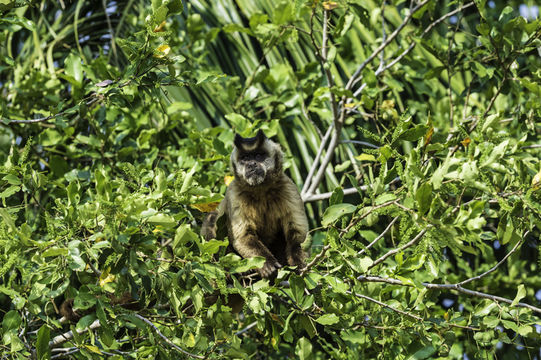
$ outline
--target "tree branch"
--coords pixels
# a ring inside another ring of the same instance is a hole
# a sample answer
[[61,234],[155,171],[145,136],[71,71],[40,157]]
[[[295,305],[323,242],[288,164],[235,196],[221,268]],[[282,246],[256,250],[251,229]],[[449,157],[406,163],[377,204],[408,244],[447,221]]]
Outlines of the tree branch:
[[145,322],[147,324],[152,327],[157,334],[168,344],[176,350],[187,356],[199,359],[205,359],[205,357],[203,356],[193,354],[186,351],[181,348],[175,344],[168,338],[149,320],[142,316],[138,314],[134,314],[134,316]]
[[240,330],[233,334],[236,336],[238,336],[248,331],[252,328],[256,326],[257,325],[257,321],[253,322],[244,328]]
[[319,161],[323,151],[324,150],[328,140],[331,135],[333,124],[331,124],[327,130],[323,138],[322,138],[320,146],[307,176],[301,192],[301,196],[304,196],[310,185],[315,172],[318,167]]
[[[310,195],[306,195],[303,197],[303,201],[306,202],[311,202],[323,200],[330,198],[332,196],[333,192],[326,192],[326,193]],[[356,188],[348,188],[343,190],[344,194],[345,195],[349,195],[354,194],[359,192]],[[365,185],[360,187],[361,190],[366,191],[369,187]]]
[[400,247],[396,249],[394,249],[388,252],[376,260],[369,266],[367,270],[371,269],[385,260],[389,257],[410,247],[416,244],[425,234],[432,225],[427,225],[424,229],[419,232],[412,240]]
[[520,239],[517,243],[509,253],[493,267],[487,271],[477,276],[468,279],[461,282],[457,283],[457,285],[461,286],[470,282],[481,279],[483,277],[495,271],[501,264],[505,262],[510,255],[514,253],[517,248],[522,244],[526,236],[528,235],[529,231],[526,231],[521,240]]
[[[49,346],[50,348],[55,347],[63,343],[72,339],[73,337],[73,332],[71,331],[66,332],[66,333],[59,335],[55,337],[50,341],[49,342]],[[101,325],[98,319],[96,319],[93,323],[86,328],[85,329],[77,330],[77,334],[82,334],[82,333],[87,331],[88,330],[93,330],[99,328]]]
[[[498,296],[485,293],[464,288],[457,284],[436,284],[423,282],[422,285],[428,289],[451,290],[457,291],[457,292],[473,296],[489,299],[496,302],[501,302],[509,304],[513,304],[513,301],[509,299]],[[412,285],[405,283],[400,280],[391,278],[385,278],[377,276],[366,276],[362,275],[355,278],[359,281],[364,282],[377,282],[403,286],[412,286]],[[526,303],[519,302],[514,306],[527,308],[533,311],[541,314],[541,309]]]
[[321,252],[314,257],[314,259],[301,270],[300,275],[301,277],[305,275],[309,270],[323,258],[326,252],[330,247],[330,244],[326,244],[322,249]]

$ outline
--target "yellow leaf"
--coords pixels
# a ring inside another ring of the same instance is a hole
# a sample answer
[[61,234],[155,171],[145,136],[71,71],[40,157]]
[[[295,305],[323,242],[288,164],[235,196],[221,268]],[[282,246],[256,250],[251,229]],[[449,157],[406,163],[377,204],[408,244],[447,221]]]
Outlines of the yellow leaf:
[[540,171],[533,177],[532,181],[532,185],[531,185],[534,190],[540,189],[541,187],[541,171]]
[[338,6],[337,2],[333,1],[326,1],[322,3],[325,10],[332,10],[338,7]]
[[376,161],[376,157],[375,159],[374,155],[362,153],[363,154],[358,155],[355,159],[361,161]]
[[216,209],[220,202],[207,202],[209,203],[205,203],[191,204],[190,206],[202,212],[206,212],[205,213],[213,211]]
[[86,348],[92,352],[96,353],[97,354],[103,355],[103,354],[99,349],[97,346],[91,345],[84,345]]
[[234,180],[234,176],[225,176],[224,178],[224,182],[226,186],[229,186],[232,181]]
[[468,145],[471,143],[471,139],[468,137],[466,138],[462,141],[461,142],[461,143],[465,148],[469,146]]
[[394,109],[395,108],[395,104],[394,100],[385,100],[382,102],[381,109],[386,110]]
[[154,57],[158,58],[162,58],[168,55],[171,49],[169,46],[170,45],[163,44],[165,45],[161,45],[156,48],[155,51]]
[[115,279],[115,275],[111,274],[110,273],[110,267],[109,267],[102,272],[100,276],[99,283],[100,287],[102,287],[106,284],[114,281]]
[[425,147],[429,144],[434,133],[434,128],[435,127],[431,126],[430,127],[427,131],[427,132],[424,136],[424,145]]
[[195,346],[195,338],[193,334],[191,333],[190,332],[187,338],[185,341],[186,346],[190,347],[190,348]]
[[163,233],[163,229],[162,226],[159,225],[151,232],[156,233]]
[[159,32],[163,32],[164,30],[165,24],[166,26],[166,21],[164,21],[166,20],[162,21],[160,25],[156,26],[153,31],[154,33]]

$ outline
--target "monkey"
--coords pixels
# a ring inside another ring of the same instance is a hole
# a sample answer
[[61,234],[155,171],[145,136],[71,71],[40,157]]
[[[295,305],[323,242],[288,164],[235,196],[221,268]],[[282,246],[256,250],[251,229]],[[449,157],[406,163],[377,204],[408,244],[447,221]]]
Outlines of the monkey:
[[210,212],[204,220],[201,231],[202,236],[208,240],[216,237],[216,220],[222,216],[226,216],[227,231],[230,245],[243,258],[261,256],[265,258],[265,263],[258,271],[261,277],[268,278],[284,265],[303,267],[308,254],[301,247],[307,238],[308,224],[303,202],[296,186],[283,170],[283,153],[280,146],[267,137],[260,129],[256,136],[251,138],[244,138],[236,134],[234,140],[234,146],[230,159],[230,166],[235,178],[227,188],[225,197],[214,212]]

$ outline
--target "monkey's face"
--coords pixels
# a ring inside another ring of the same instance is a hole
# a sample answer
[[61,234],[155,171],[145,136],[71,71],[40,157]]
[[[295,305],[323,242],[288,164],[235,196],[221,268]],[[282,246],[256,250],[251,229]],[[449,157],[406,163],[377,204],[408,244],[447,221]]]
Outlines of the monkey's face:
[[267,173],[274,168],[274,162],[263,149],[256,149],[255,151],[249,152],[240,152],[238,157],[237,168],[237,176],[241,178],[247,183],[252,186],[261,185],[267,177]]
[[236,178],[250,186],[258,186],[272,179],[277,174],[281,172],[281,159],[282,155],[279,146],[270,140],[259,130],[257,137],[251,138],[243,138],[238,135],[235,138],[235,148],[232,154],[231,159],[232,168]]

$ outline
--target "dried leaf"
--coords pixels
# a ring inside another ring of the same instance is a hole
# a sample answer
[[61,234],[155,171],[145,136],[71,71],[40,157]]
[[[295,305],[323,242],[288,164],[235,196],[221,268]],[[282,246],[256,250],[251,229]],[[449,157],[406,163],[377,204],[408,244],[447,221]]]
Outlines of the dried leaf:
[[171,49],[169,45],[163,44],[165,45],[161,45],[156,48],[155,51],[154,57],[159,58],[163,58],[168,55]]
[[98,87],[106,87],[113,83],[113,81],[108,79],[95,84]]
[[424,136],[424,146],[426,147],[431,141],[432,137],[434,133],[434,127],[432,126],[431,125]]
[[224,178],[224,182],[226,186],[229,186],[232,181],[234,180],[234,176],[225,176]]
[[535,190],[537,190],[541,188],[541,171],[540,171],[533,177],[531,187]]
[[334,9],[338,7],[338,6],[337,2],[333,1],[326,1],[322,3],[324,4],[323,5],[324,9],[329,11]]
[[191,207],[196,209],[202,212],[206,212],[205,213],[213,211],[216,209],[220,202],[208,202],[206,203],[190,204]]
[[159,24],[161,25],[156,26],[153,31],[155,33],[159,32],[163,32],[164,30],[165,24],[166,26],[166,21],[164,20]]

